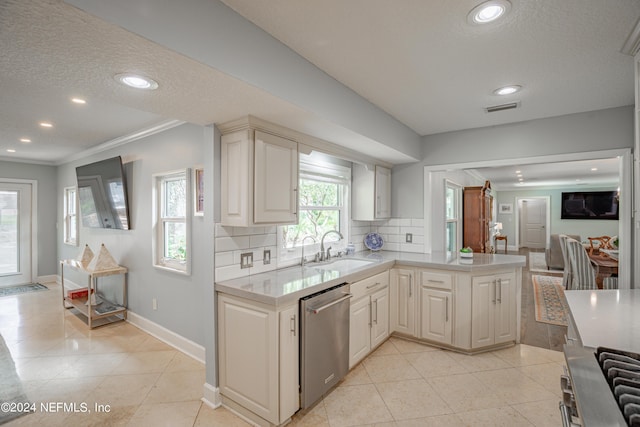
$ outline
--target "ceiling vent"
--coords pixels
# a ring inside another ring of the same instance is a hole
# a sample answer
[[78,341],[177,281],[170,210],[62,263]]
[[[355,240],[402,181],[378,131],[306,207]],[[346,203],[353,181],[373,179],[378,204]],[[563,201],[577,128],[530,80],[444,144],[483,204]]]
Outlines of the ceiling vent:
[[487,107],[485,107],[485,112],[490,113],[501,111],[518,108],[520,104],[519,100],[518,102],[509,103],[498,105]]

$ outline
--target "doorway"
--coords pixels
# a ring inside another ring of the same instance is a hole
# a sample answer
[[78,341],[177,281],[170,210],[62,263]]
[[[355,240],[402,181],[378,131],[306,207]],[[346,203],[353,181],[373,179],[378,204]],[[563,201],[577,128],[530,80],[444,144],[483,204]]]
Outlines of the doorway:
[[549,207],[550,207],[550,196],[541,196],[539,197],[516,198],[516,207],[517,211],[516,216],[516,244],[518,248],[524,247],[532,249],[544,249],[549,241],[550,217]]
[[33,264],[32,255],[32,205],[33,187],[30,182],[0,181],[0,287],[10,286],[32,282],[32,268]]

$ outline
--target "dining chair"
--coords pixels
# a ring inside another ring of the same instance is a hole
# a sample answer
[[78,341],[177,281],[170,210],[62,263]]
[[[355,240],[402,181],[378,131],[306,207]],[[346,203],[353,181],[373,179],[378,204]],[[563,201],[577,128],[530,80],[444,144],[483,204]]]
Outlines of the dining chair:
[[571,278],[568,289],[575,290],[582,290],[597,289],[596,278],[598,271],[597,265],[593,264],[588,255],[586,250],[580,241],[568,238],[565,240],[566,248],[570,262]]
[[[598,237],[588,237],[590,245],[589,254],[593,254],[594,249],[611,249],[612,247],[610,242],[611,238],[610,236],[600,236]],[[594,246],[594,242],[597,244]]]
[[563,280],[562,284],[564,289],[569,289],[572,279],[570,260],[566,246],[566,242],[570,237],[564,234],[559,234],[558,237],[559,245],[560,247],[564,265],[563,272]]

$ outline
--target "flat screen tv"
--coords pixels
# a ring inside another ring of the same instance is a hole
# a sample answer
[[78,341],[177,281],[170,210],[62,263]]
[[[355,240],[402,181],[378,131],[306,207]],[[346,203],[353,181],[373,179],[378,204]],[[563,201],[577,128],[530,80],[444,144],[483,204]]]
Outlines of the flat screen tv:
[[618,191],[591,191],[589,192],[562,192],[561,219],[600,219],[619,220],[618,197]]
[[80,213],[82,221],[82,225],[86,227],[129,230],[129,217],[127,189],[121,157],[118,156],[82,166],[76,168]]

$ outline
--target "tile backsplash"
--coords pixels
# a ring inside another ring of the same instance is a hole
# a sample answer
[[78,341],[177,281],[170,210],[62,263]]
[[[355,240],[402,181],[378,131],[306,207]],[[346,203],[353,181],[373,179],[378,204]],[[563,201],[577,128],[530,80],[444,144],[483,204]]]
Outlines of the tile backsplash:
[[[218,223],[215,227],[215,280],[219,281],[232,279],[274,270],[285,265],[287,261],[278,259],[277,226],[265,227],[225,227]],[[424,252],[424,236],[423,219],[392,218],[388,220],[371,222],[361,221],[350,221],[349,241],[355,244],[356,252],[366,250],[363,242],[366,235],[370,232],[378,232],[384,240],[383,250],[406,252]],[[251,252],[253,256],[253,266],[245,269],[240,268],[241,254]],[[270,251],[270,262],[265,265],[263,257],[265,249]],[[412,233],[412,243],[406,243],[406,233]]]

